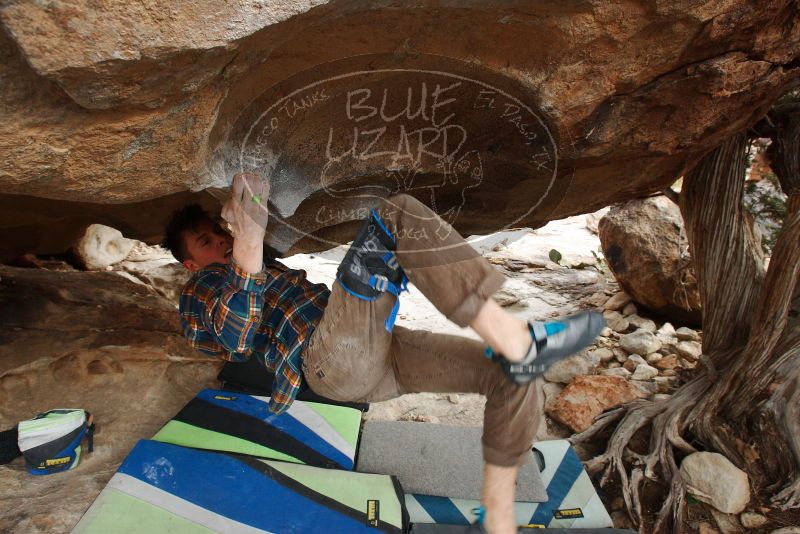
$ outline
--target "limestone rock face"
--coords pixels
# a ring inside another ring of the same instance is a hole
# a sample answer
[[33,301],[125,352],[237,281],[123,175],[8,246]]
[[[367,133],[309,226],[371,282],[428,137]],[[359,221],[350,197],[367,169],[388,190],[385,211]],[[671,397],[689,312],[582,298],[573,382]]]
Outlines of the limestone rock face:
[[[548,220],[585,212],[662,189],[707,151],[754,121],[800,74],[800,13],[790,0],[736,0],[711,5],[683,0],[639,9],[598,1],[570,4],[488,0],[463,4],[439,1],[395,4],[313,0],[234,2],[111,3],[99,9],[94,2],[32,2],[9,0],[0,5],[0,187],[5,195],[19,195],[18,210],[32,210],[38,199],[89,203],[93,214],[86,223],[101,222],[121,229],[128,237],[154,242],[153,221],[141,215],[170,195],[227,186],[234,170],[256,170],[271,180],[273,222],[266,237],[278,251],[323,249],[352,237],[355,223],[376,197],[403,190],[424,199],[461,233],[484,233],[510,225],[538,227]],[[0,214],[0,230],[25,227],[32,243],[15,241],[15,253],[64,251],[71,241],[57,233],[58,217],[23,224],[17,214]],[[145,206],[126,229],[113,219],[136,202]],[[199,194],[204,202],[216,203],[210,194]]]
[[699,323],[701,308],[699,292],[688,252],[688,245],[679,208],[665,196],[635,200],[613,208],[600,220],[599,233],[604,254],[612,271],[620,284],[636,302],[663,316],[681,322]]
[[125,238],[119,230],[100,224],[93,224],[88,226],[82,237],[77,241],[73,248],[76,256],[88,270],[101,270],[123,260],[132,249],[134,244],[132,240]]
[[59,407],[79,407],[93,412],[97,426],[94,453],[84,455],[77,469],[60,475],[33,477],[26,472],[21,458],[0,468],[0,499],[4,504],[0,519],[0,531],[29,532],[68,532],[83,514],[137,440],[151,436],[200,389],[215,386],[220,363],[197,352],[182,338],[176,306],[147,287],[130,281],[112,272],[56,271],[0,266],[0,329],[4,338],[0,346],[0,397],[14,402],[0,402],[0,428],[5,429],[42,411]]
[[647,396],[645,392],[633,385],[621,376],[595,375],[593,376],[577,376],[546,409],[547,413],[557,421],[577,432],[583,431],[590,426],[593,420],[605,410],[623,403],[639,398]]
[[681,464],[680,470],[687,487],[687,491],[702,501],[710,504],[719,511],[729,514],[736,514],[743,511],[750,499],[750,490],[747,474],[735,466],[724,456],[717,453],[697,452],[686,457]]

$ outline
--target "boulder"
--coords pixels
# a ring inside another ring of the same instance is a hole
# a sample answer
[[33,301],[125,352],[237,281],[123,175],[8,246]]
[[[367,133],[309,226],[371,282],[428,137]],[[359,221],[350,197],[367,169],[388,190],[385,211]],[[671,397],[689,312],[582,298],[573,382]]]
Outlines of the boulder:
[[744,510],[750,499],[750,490],[748,477],[746,473],[735,466],[722,454],[707,452],[697,452],[689,455],[681,463],[680,471],[688,492],[698,499],[709,504],[721,512],[728,514],[738,514]]
[[645,330],[639,330],[625,335],[621,337],[620,342],[621,348],[629,352],[644,356],[651,353],[656,352],[661,348],[661,343],[654,334]]
[[547,412],[553,419],[569,427],[574,431],[579,432],[589,427],[594,419],[604,411],[610,408],[635,399],[646,397],[647,394],[621,377],[612,376],[592,375],[594,376],[578,376],[566,387],[552,404]]
[[599,228],[603,252],[618,282],[636,303],[665,317],[681,322],[699,323],[701,307],[696,279],[691,263],[681,215],[677,205],[667,198],[663,196],[632,201],[612,208],[601,220]]
[[91,224],[86,229],[83,234],[75,243],[72,248],[76,257],[87,270],[102,270],[123,260],[133,248],[134,244],[132,240],[125,238],[119,230],[100,224]]
[[93,413],[98,428],[94,452],[84,458],[76,470],[55,476],[32,477],[25,471],[21,458],[2,468],[0,528],[1,532],[70,532],[138,439],[149,438],[203,387],[218,387],[216,377],[222,362],[199,353],[183,338],[176,305],[146,286],[126,279],[112,272],[60,271],[0,266],[0,328],[4,334],[0,349],[0,397],[14,401],[0,403],[3,427],[56,407],[82,407]]
[[[797,11],[766,1],[755,9],[745,0],[708,4],[680,0],[666,8],[638,10],[634,16],[622,16],[617,4],[600,2],[577,9],[561,3],[516,2],[511,12],[505,2],[397,4],[308,0],[210,3],[178,2],[163,13],[148,3],[109,3],[99,16],[94,4],[85,0],[66,3],[11,0],[0,3],[0,100],[3,112],[0,190],[17,202],[14,213],[0,210],[1,245],[32,221],[19,219],[39,199],[81,202],[94,221],[118,227],[126,236],[154,243],[153,222],[141,214],[165,204],[165,197],[185,192],[227,187],[232,169],[241,162],[246,170],[278,168],[270,203],[288,224],[268,227],[268,242],[280,252],[329,248],[330,238],[349,240],[365,206],[351,179],[361,176],[382,194],[403,189],[431,200],[461,233],[486,233],[509,225],[539,227],[547,221],[596,209],[663,189],[700,157],[735,132],[746,129],[798,76],[794,65],[800,55]],[[400,133],[423,127],[440,134],[445,127],[464,136],[439,154],[421,143],[399,153]],[[62,253],[71,242],[50,238],[63,222],[51,216],[14,244],[17,256],[39,245]],[[126,227],[107,221],[135,202],[143,206]],[[69,205],[61,201],[49,213],[58,214]],[[369,132],[386,131],[373,143]],[[415,184],[410,172],[429,181]]]

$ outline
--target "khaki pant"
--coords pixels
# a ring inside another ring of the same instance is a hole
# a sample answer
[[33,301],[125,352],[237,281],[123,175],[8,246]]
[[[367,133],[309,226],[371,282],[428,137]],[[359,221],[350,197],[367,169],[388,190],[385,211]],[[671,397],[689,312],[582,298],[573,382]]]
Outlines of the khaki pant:
[[[482,440],[484,461],[499,466],[513,466],[522,463],[530,449],[538,422],[536,395],[533,385],[516,386],[507,379],[498,365],[484,357],[485,343],[462,337],[407,329],[397,325],[391,334],[385,330],[384,325],[396,298],[387,292],[371,303],[348,294],[335,282],[327,307],[303,354],[303,373],[310,388],[319,395],[342,401],[384,401],[407,393],[428,392],[480,393],[487,397]],[[448,225],[422,203],[407,195],[397,195],[384,200],[377,212],[397,240],[396,255],[410,281],[450,320],[463,327],[470,324],[485,301],[503,284],[504,278]]]

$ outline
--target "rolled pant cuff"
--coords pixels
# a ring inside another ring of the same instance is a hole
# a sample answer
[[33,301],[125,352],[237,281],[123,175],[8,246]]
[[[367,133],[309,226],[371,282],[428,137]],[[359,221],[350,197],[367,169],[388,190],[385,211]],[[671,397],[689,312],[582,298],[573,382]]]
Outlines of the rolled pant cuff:
[[472,293],[469,294],[455,309],[447,318],[456,324],[461,327],[469,326],[485,303],[489,297],[502,287],[506,277],[498,271],[492,269],[487,272],[485,276]]
[[518,467],[525,463],[529,451],[527,451],[520,456],[514,455],[508,452],[499,450],[491,447],[483,443],[482,449],[483,451],[483,459],[485,463],[501,467]]

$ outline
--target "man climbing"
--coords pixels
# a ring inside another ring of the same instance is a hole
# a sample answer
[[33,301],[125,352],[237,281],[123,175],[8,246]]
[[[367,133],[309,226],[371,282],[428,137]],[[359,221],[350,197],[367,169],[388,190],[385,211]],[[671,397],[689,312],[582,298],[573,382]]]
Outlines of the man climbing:
[[[486,396],[482,442],[484,467],[482,528],[493,534],[517,532],[513,505],[517,468],[529,455],[539,415],[532,381],[553,363],[588,346],[604,326],[602,316],[588,311],[558,322],[527,324],[504,311],[490,296],[503,285],[504,277],[455,232],[436,232],[446,223],[413,197],[401,194],[384,199],[370,214],[342,262],[333,289],[306,280],[304,271],[287,269],[276,262],[264,262],[263,240],[267,223],[268,183],[252,173],[244,173],[234,176],[231,197],[221,211],[234,237],[219,228],[199,206],[190,206],[174,214],[166,230],[165,244],[192,274],[180,297],[180,311],[185,334],[194,347],[206,354],[237,362],[256,356],[275,376],[269,410],[279,415],[291,404],[304,381],[318,395],[341,401],[376,402],[415,392],[450,392],[479,393]],[[393,327],[397,297],[409,280],[449,319],[461,327],[471,326],[491,348],[469,338]]]

